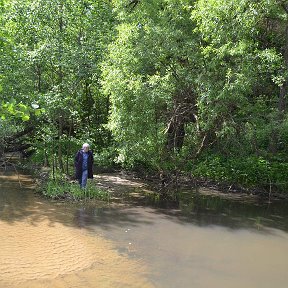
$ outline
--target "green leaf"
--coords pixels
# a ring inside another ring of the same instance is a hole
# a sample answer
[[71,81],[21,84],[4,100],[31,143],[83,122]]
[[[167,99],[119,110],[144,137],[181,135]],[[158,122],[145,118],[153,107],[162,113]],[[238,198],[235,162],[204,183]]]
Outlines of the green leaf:
[[26,114],[22,116],[22,120],[24,121],[28,121],[30,119],[30,115]]

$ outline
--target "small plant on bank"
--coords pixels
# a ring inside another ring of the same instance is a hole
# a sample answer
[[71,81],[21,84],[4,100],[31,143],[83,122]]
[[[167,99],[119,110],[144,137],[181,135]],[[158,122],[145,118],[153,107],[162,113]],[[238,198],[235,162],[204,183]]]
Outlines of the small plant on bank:
[[80,188],[78,183],[71,182],[61,179],[48,179],[42,186],[39,191],[45,196],[54,199],[63,199],[78,200],[93,199],[97,199],[105,201],[109,201],[110,197],[109,192],[104,190],[89,183],[86,188]]

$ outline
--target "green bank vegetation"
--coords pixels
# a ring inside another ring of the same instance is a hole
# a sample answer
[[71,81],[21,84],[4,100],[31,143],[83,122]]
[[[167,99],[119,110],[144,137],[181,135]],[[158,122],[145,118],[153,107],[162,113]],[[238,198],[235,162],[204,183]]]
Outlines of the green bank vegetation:
[[77,183],[71,181],[67,181],[63,176],[59,175],[53,179],[50,174],[48,179],[42,179],[37,189],[40,193],[49,198],[57,200],[63,200],[78,201],[94,199],[106,201],[110,202],[110,195],[109,191],[103,189],[98,187],[89,181],[87,185],[84,189],[80,187]]
[[130,169],[139,168],[152,173],[171,175],[181,172],[196,178],[238,185],[249,188],[271,189],[285,193],[288,187],[288,120],[287,116],[288,62],[288,1],[274,0],[249,1],[245,0],[84,0],[2,0],[0,6],[0,74],[1,152],[15,150],[22,151],[32,161],[69,175],[73,173],[71,166],[74,154],[83,141],[91,143],[97,165],[106,166],[116,165]]

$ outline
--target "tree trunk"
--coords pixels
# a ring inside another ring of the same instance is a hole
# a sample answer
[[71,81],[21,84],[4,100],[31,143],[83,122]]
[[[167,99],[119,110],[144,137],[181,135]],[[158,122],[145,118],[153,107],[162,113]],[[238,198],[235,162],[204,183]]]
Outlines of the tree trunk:
[[196,109],[195,100],[195,96],[191,87],[187,87],[189,88],[184,89],[177,94],[174,99],[174,105],[171,117],[167,126],[167,136],[166,147],[168,151],[173,152],[179,152],[182,148],[184,142],[185,136],[185,124],[193,122],[193,123],[197,123]]
[[70,121],[69,126],[68,144],[67,150],[66,153],[66,174],[69,175],[69,160],[70,152],[71,142],[71,138],[73,123],[74,122]]
[[[62,45],[63,29],[64,25],[63,20],[63,4],[59,4],[59,33],[60,37],[59,46],[59,60],[58,79],[58,83],[59,87],[60,95],[63,95],[63,72],[62,65],[63,43]],[[61,109],[59,109],[58,114],[59,112],[58,125],[58,156],[59,168],[62,173],[64,173],[63,155],[62,150],[62,145],[63,125],[63,118]]]
[[59,118],[58,139],[58,154],[59,168],[62,173],[64,173],[63,155],[62,150],[62,142],[63,126],[63,119],[61,115]]

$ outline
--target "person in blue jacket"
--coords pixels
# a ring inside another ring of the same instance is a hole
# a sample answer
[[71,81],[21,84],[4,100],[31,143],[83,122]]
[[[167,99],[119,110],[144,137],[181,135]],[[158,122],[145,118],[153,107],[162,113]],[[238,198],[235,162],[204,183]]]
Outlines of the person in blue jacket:
[[93,165],[94,159],[93,154],[88,143],[84,143],[81,149],[76,153],[74,162],[76,175],[75,175],[78,180],[79,183],[81,188],[85,188],[87,183],[87,179],[89,178],[93,179]]

